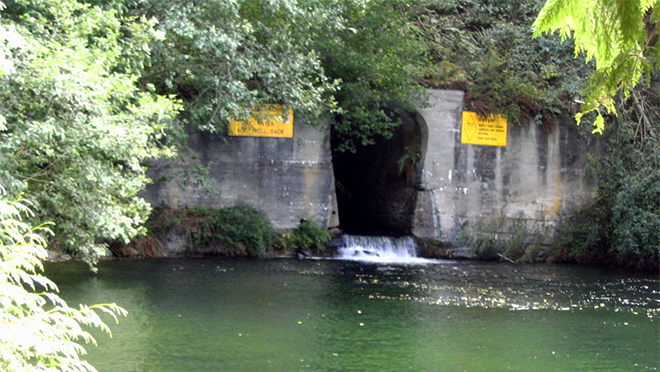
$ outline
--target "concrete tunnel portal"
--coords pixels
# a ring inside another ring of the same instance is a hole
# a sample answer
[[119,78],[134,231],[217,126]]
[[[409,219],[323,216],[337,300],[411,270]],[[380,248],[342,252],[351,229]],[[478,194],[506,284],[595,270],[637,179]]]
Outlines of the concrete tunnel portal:
[[359,235],[404,236],[412,233],[415,209],[426,147],[427,129],[423,118],[416,111],[403,111],[398,114],[402,124],[393,130],[392,137],[388,139],[380,137],[374,145],[358,146],[355,153],[347,152],[333,152],[333,159],[340,227],[345,233]]
[[[334,153],[331,148],[333,136],[326,122],[321,127],[303,117],[297,119],[293,138],[280,138],[216,135],[191,130],[186,148],[178,155],[186,161],[159,160],[150,165],[149,176],[155,181],[144,191],[144,199],[154,206],[165,205],[175,208],[189,208],[200,206],[219,208],[241,205],[252,205],[265,215],[278,230],[296,229],[302,219],[311,220],[326,228],[341,227],[346,233],[397,236],[411,234],[418,238],[452,244],[465,226],[495,219],[525,217],[535,224],[540,213],[551,224],[563,213],[592,200],[593,184],[584,172],[590,153],[602,153],[602,142],[589,139],[586,143],[573,126],[560,126],[549,134],[533,123],[508,126],[506,147],[463,144],[461,138],[464,91],[428,90],[428,100],[418,108],[400,113],[403,124],[394,131],[392,139],[379,141],[376,145],[357,148],[357,153]],[[199,166],[208,168],[208,186],[190,182],[188,169]],[[185,239],[171,241],[165,249],[172,253],[186,251]]]

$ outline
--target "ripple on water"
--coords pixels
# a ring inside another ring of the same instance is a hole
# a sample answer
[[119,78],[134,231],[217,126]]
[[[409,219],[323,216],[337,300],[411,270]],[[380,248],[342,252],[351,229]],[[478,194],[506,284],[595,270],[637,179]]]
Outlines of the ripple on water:
[[113,301],[129,310],[129,317],[112,326],[113,338],[99,337],[99,347],[90,349],[90,359],[100,371],[144,372],[171,371],[289,372],[356,371],[398,372],[404,370],[431,371],[578,371],[638,371],[660,369],[660,358],[657,310],[660,306],[659,280],[651,275],[557,265],[525,265],[461,262],[451,262],[408,265],[329,260],[251,260],[183,259],[100,263],[99,275],[86,274],[84,264],[77,275],[63,265],[60,275],[47,268],[70,304]]

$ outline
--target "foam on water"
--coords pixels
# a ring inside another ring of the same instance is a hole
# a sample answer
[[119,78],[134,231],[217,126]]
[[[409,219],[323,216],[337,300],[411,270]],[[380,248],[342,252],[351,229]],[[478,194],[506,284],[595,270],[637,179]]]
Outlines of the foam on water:
[[339,248],[339,252],[338,259],[382,263],[399,263],[410,264],[437,263],[442,261],[422,258],[417,256],[417,245],[413,237],[408,236],[402,237],[370,236],[348,235],[344,235],[342,247]]

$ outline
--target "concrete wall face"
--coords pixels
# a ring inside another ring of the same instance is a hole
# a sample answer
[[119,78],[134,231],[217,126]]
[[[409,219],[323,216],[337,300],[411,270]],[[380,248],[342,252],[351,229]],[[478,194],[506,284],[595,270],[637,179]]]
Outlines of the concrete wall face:
[[[264,213],[277,229],[289,229],[297,227],[301,219],[311,220],[328,227],[338,226],[338,220],[328,126],[312,127],[296,118],[293,138],[234,137],[193,131],[189,134],[188,145],[191,150],[183,150],[176,161],[168,160],[162,161],[151,167],[150,176],[155,182],[147,188],[145,199],[153,205],[163,204],[176,208],[200,206],[218,208],[231,206],[250,205]],[[209,172],[206,178],[198,176],[194,170],[201,165],[208,168]]]
[[472,223],[498,217],[523,217],[531,219],[541,219],[551,222],[563,213],[569,212],[572,208],[592,198],[593,187],[585,177],[586,147],[596,148],[599,143],[582,143],[576,129],[567,125],[558,125],[550,134],[534,123],[523,126],[509,124],[506,147],[461,144],[460,138],[463,104],[463,92],[432,90],[430,94],[429,107],[418,109],[428,132],[427,146],[422,171],[413,232],[416,236],[453,242],[466,221]]
[[[559,125],[550,133],[533,123],[523,126],[509,124],[506,147],[461,144],[460,137],[464,92],[431,90],[427,107],[417,109],[414,120],[420,125],[422,158],[420,174],[415,178],[416,193],[412,231],[415,236],[453,243],[466,222],[472,223],[502,217],[541,218],[549,222],[593,197],[593,188],[585,174],[586,153],[598,147],[598,140],[591,136],[581,139],[573,125]],[[182,151],[178,159],[160,161],[151,168],[150,175],[154,182],[143,196],[153,205],[165,204],[175,208],[202,206],[217,208],[249,204],[264,213],[277,229],[297,228],[301,219],[308,219],[327,227],[338,226],[341,211],[337,210],[334,175],[330,145],[330,129],[326,126],[308,126],[297,118],[293,138],[231,137],[191,131],[188,145],[192,151]],[[193,170],[200,165],[208,167],[207,184],[200,183]]]

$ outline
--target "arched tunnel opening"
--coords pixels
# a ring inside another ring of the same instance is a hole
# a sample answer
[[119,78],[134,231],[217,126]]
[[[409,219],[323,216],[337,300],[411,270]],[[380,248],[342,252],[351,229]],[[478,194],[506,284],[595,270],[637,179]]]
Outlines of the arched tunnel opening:
[[[365,235],[400,236],[412,234],[415,208],[426,146],[426,126],[420,115],[413,111],[401,111],[397,114],[401,120],[401,125],[394,129],[390,139],[379,138],[374,145],[358,146],[355,153],[349,152],[333,152],[333,161],[340,223],[340,227],[346,234]],[[337,139],[333,137],[333,149]]]

